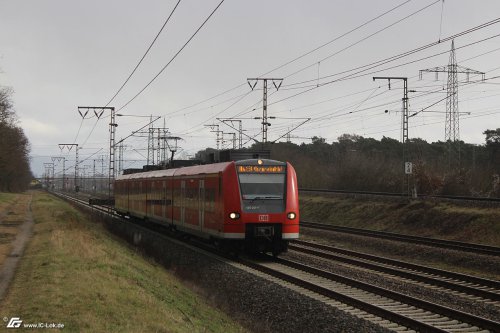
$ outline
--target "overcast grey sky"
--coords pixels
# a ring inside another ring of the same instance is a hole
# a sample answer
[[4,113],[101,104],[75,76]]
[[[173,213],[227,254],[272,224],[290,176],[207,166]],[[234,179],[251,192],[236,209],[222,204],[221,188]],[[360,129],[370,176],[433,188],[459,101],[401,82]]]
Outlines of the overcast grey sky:
[[[252,118],[262,115],[262,84],[251,91],[245,78],[262,76],[284,78],[279,92],[269,85],[269,115],[277,117],[271,121],[269,140],[274,140],[301,122],[300,118],[312,118],[309,122],[292,132],[292,142],[311,142],[307,138],[321,136],[332,142],[345,132],[379,139],[385,136],[400,140],[402,84],[394,81],[389,91],[386,82],[372,80],[372,75],[408,77],[409,89],[417,91],[410,94],[410,115],[446,97],[446,74],[440,74],[438,80],[429,72],[419,81],[419,69],[448,65],[451,42],[447,41],[394,61],[357,74],[353,69],[433,43],[500,17],[500,0],[405,1],[289,0],[254,1],[226,0],[185,49],[144,92],[118,113],[124,114],[165,116],[165,124],[173,135],[182,137],[180,155],[186,158],[207,147],[215,147],[215,134],[203,125],[217,123],[216,117]],[[79,152],[84,164],[92,164],[92,160],[108,153],[108,119],[81,119],[76,106],[103,106],[111,99],[136,65],[178,1],[134,1],[0,0],[0,85],[12,87],[15,92],[13,98],[20,123],[32,144],[32,167],[35,174],[42,175],[44,162],[51,162],[51,156],[66,156],[71,166],[74,153],[59,150],[58,143],[78,143],[83,149]],[[481,84],[465,82],[467,76],[459,75],[460,138],[467,142],[484,144],[484,129],[500,127],[500,79],[489,79],[500,74],[500,37],[500,23],[454,39],[458,65],[485,72],[488,80]],[[135,74],[110,106],[120,109],[148,83],[170,60],[221,0],[200,1],[182,0],[171,19]],[[443,101],[410,119],[409,138],[419,137],[431,142],[444,139],[445,105]],[[143,164],[141,154],[145,156],[146,141],[143,137],[126,139],[125,167],[136,167]],[[148,123],[146,117],[119,117],[116,139],[124,137]],[[243,127],[250,136],[261,137],[259,120],[243,119]],[[332,40],[329,44],[285,66],[280,66]],[[341,38],[336,38],[390,10],[390,12]],[[234,130],[219,123],[222,130],[229,133]],[[163,126],[163,119],[154,125]]]

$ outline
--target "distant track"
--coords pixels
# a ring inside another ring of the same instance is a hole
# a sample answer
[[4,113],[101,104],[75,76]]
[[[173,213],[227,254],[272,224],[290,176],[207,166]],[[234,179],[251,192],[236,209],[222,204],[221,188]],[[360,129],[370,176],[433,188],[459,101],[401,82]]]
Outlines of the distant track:
[[314,222],[300,221],[301,227],[305,227],[317,229],[327,230],[344,233],[384,239],[387,239],[410,243],[425,245],[461,251],[496,256],[500,256],[500,247],[454,241],[406,235],[387,232],[377,231],[332,225]]
[[[299,192],[306,193],[331,193],[351,195],[361,195],[376,196],[393,197],[404,198],[408,197],[406,193],[392,192],[382,192],[360,191],[343,190],[321,189],[311,189],[299,188]],[[418,194],[416,198],[427,199],[425,198],[443,199],[459,201],[476,201],[485,202],[500,203],[500,198],[479,197],[461,196],[434,195],[433,195]]]

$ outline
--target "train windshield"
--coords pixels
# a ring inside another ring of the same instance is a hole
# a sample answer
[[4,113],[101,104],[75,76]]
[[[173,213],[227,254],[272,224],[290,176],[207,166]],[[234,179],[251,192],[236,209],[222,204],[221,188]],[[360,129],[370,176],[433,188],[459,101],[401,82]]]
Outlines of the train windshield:
[[283,200],[285,187],[285,173],[277,174],[262,174],[240,173],[239,178],[242,198],[245,200]]

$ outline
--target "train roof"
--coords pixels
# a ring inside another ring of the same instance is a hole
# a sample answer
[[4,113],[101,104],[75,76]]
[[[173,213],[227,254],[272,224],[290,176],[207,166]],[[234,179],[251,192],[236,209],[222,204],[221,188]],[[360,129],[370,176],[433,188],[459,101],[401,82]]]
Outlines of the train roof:
[[177,168],[173,169],[159,170],[129,174],[116,177],[116,180],[141,179],[144,178],[157,178],[177,176],[186,176],[204,174],[212,174],[225,171],[230,164],[243,165],[259,165],[263,162],[266,165],[286,165],[286,162],[267,159],[247,159],[243,160],[210,164],[191,166]]
[[136,173],[127,175],[123,175],[116,177],[116,180],[140,179],[143,178],[157,178],[177,176],[185,176],[203,174],[211,174],[221,172],[234,162],[224,162],[222,163],[211,164],[192,166],[184,167],[172,169],[160,170],[145,172]]

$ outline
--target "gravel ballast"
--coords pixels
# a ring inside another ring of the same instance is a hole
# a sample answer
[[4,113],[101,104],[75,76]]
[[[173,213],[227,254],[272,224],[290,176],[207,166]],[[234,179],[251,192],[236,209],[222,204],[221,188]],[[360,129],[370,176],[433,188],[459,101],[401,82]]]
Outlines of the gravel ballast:
[[[302,235],[307,237],[309,241],[315,241],[319,243],[371,254],[384,256],[430,266],[426,260],[433,263],[437,262],[446,263],[448,269],[455,266],[457,271],[482,269],[497,274],[500,267],[500,260],[495,257],[462,253],[457,251],[405,243],[347,234],[302,228]],[[453,308],[458,310],[497,321],[500,316],[500,307],[483,300],[474,300],[464,295],[410,281],[361,268],[356,268],[346,264],[330,261],[291,251],[283,257],[302,262],[306,262],[311,265],[341,275],[384,288]]]

